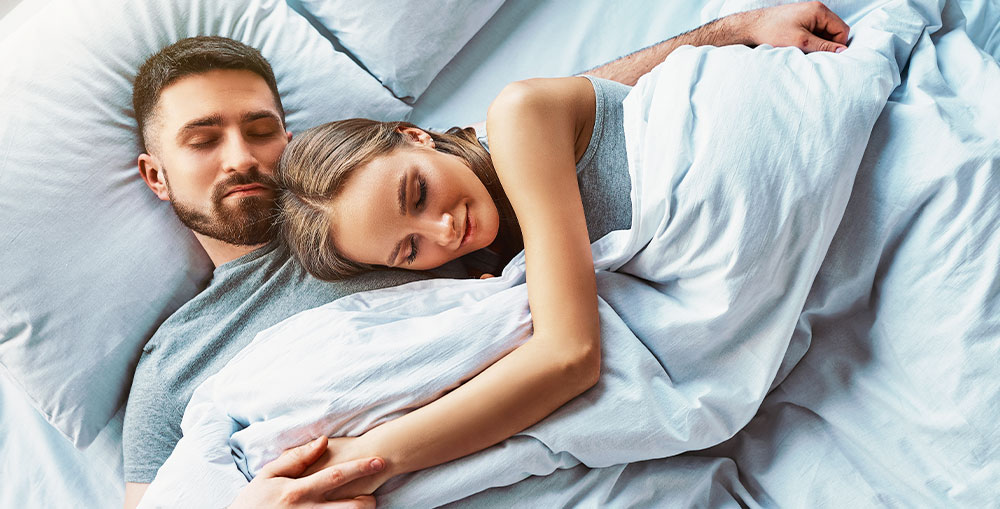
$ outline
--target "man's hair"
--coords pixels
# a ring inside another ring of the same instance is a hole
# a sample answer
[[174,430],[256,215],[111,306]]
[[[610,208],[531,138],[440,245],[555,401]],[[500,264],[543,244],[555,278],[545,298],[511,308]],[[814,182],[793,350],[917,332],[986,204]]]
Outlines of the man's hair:
[[149,152],[148,141],[152,139],[150,128],[155,122],[155,111],[162,89],[181,78],[217,69],[240,70],[252,71],[262,77],[272,92],[275,103],[284,123],[284,113],[272,68],[258,50],[233,39],[216,36],[198,36],[181,40],[162,49],[147,59],[140,68],[133,85],[133,106],[139,129],[140,141],[145,151]]

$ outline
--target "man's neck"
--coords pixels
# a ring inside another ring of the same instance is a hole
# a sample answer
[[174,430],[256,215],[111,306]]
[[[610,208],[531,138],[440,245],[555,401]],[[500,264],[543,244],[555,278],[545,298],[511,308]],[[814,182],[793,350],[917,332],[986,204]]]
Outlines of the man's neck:
[[240,246],[227,243],[195,232],[195,236],[216,267],[243,256],[264,246],[264,244],[249,246]]

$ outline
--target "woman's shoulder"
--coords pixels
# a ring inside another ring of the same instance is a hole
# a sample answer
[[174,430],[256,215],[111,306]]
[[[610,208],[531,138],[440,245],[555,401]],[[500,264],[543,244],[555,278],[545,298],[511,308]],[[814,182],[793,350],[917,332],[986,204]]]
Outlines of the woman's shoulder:
[[490,130],[498,123],[515,125],[519,122],[529,121],[542,122],[560,131],[568,127],[575,137],[575,160],[579,159],[586,150],[593,130],[595,114],[595,88],[587,78],[577,77],[567,78],[536,78],[514,82],[504,87],[490,106],[487,116],[487,125]]

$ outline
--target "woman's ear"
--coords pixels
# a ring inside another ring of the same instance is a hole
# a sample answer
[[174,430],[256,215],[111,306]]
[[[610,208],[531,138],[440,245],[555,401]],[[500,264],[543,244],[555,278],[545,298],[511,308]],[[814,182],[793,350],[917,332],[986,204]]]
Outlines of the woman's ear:
[[417,145],[430,147],[431,148],[435,148],[435,144],[430,134],[423,130],[415,127],[399,126],[396,130],[405,136],[408,141]]

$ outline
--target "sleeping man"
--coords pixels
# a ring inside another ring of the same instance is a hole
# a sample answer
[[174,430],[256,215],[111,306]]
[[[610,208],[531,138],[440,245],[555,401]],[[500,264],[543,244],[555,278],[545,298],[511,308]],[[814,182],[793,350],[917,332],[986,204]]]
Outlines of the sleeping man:
[[[133,101],[145,151],[138,159],[139,174],[160,199],[170,202],[178,217],[190,228],[216,267],[210,285],[166,320],[143,349],[128,402],[123,433],[127,508],[136,505],[181,436],[180,425],[183,412],[195,388],[229,361],[260,332],[294,314],[360,291],[397,285],[428,277],[418,272],[380,271],[328,284],[311,277],[291,259],[286,248],[272,240],[275,189],[270,176],[292,134],[285,130],[284,115],[271,67],[256,50],[229,39],[200,37],[182,40],[162,50],[144,63],[135,81]],[[769,8],[730,16],[605,65],[586,73],[631,85],[680,45],[766,44],[798,47],[804,51],[839,51],[847,41],[848,26],[818,2]],[[327,493],[352,480],[381,471],[385,465],[380,458],[365,458],[342,464],[329,464],[325,438],[292,450],[270,464],[240,494],[233,506],[297,506],[324,502]],[[428,436],[428,440],[462,449],[477,438],[462,436]],[[347,506],[374,507],[374,498],[362,497],[341,503]],[[399,456],[418,453],[419,444],[402,444],[415,451],[394,451]],[[410,413],[433,411],[434,403]],[[493,444],[476,442],[474,448],[482,449]]]

